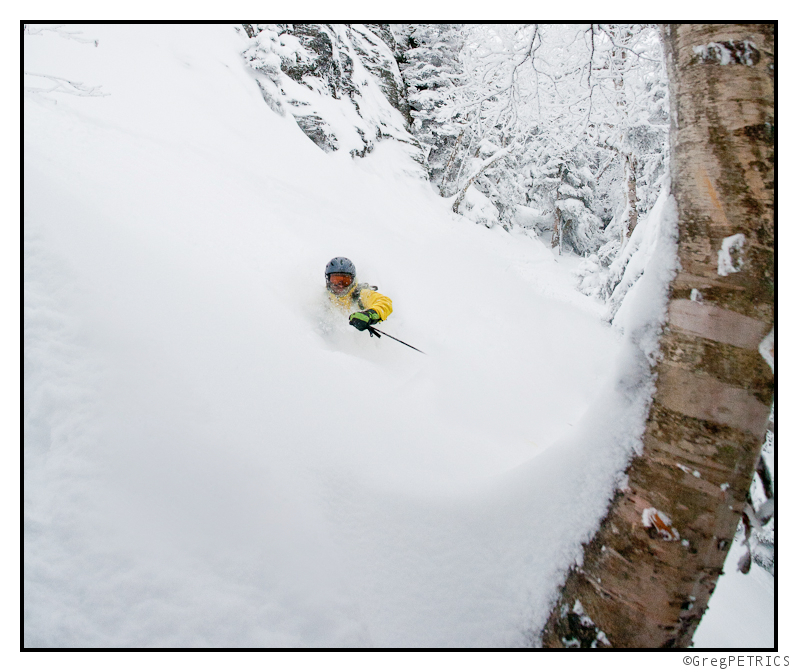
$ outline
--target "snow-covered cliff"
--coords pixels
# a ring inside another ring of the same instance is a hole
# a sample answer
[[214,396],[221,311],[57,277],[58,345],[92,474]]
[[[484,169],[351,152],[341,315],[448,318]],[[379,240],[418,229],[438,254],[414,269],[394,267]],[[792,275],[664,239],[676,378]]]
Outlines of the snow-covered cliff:
[[423,166],[424,157],[419,143],[407,129],[411,121],[403,82],[394,53],[396,45],[388,24],[246,24],[243,29],[249,37],[244,56],[269,108],[279,115],[290,114],[308,137],[325,152],[342,151],[361,158],[374,149],[375,143],[388,139],[402,143],[409,154]]

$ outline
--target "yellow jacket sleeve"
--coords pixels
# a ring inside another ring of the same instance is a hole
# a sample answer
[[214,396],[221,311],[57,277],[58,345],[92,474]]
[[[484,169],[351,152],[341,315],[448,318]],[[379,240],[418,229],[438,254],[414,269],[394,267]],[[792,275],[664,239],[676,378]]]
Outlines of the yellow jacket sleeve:
[[360,300],[365,310],[374,309],[379,315],[381,320],[385,320],[392,312],[392,302],[390,298],[372,290],[364,288],[360,294]]

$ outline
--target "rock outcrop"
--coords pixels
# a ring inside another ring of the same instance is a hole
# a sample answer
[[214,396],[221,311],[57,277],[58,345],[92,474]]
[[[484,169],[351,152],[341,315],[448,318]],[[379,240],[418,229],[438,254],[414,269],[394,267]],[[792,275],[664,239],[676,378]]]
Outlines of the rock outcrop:
[[405,86],[395,57],[396,43],[388,24],[242,24],[249,41],[244,56],[270,109],[279,114],[291,114],[307,137],[325,152],[345,151],[354,157],[363,157],[374,149],[375,143],[387,139],[393,139],[403,144],[412,158],[425,166],[425,155],[419,143],[408,130],[411,121]]

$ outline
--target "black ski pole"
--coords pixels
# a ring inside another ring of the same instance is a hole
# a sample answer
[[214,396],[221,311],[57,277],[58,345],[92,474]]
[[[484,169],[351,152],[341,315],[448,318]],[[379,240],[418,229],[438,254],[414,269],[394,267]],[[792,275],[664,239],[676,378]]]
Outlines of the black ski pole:
[[388,337],[405,345],[423,354],[427,354],[422,351],[407,343],[386,333],[379,330],[372,326],[369,326],[368,329],[371,335],[380,338],[380,335],[388,336]]

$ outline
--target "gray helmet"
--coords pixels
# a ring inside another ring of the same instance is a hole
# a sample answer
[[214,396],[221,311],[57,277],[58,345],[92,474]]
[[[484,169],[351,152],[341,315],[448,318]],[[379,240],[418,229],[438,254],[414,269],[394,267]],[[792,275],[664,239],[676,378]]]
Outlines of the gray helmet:
[[329,261],[325,270],[325,278],[328,279],[331,273],[346,273],[352,275],[354,279],[356,274],[356,270],[352,261],[344,257],[337,257]]
[[[343,296],[352,291],[355,282],[356,270],[354,264],[348,259],[344,257],[336,257],[327,264],[325,271],[326,289],[337,296]],[[331,282],[331,274],[341,274],[349,278],[337,278],[335,283]]]

